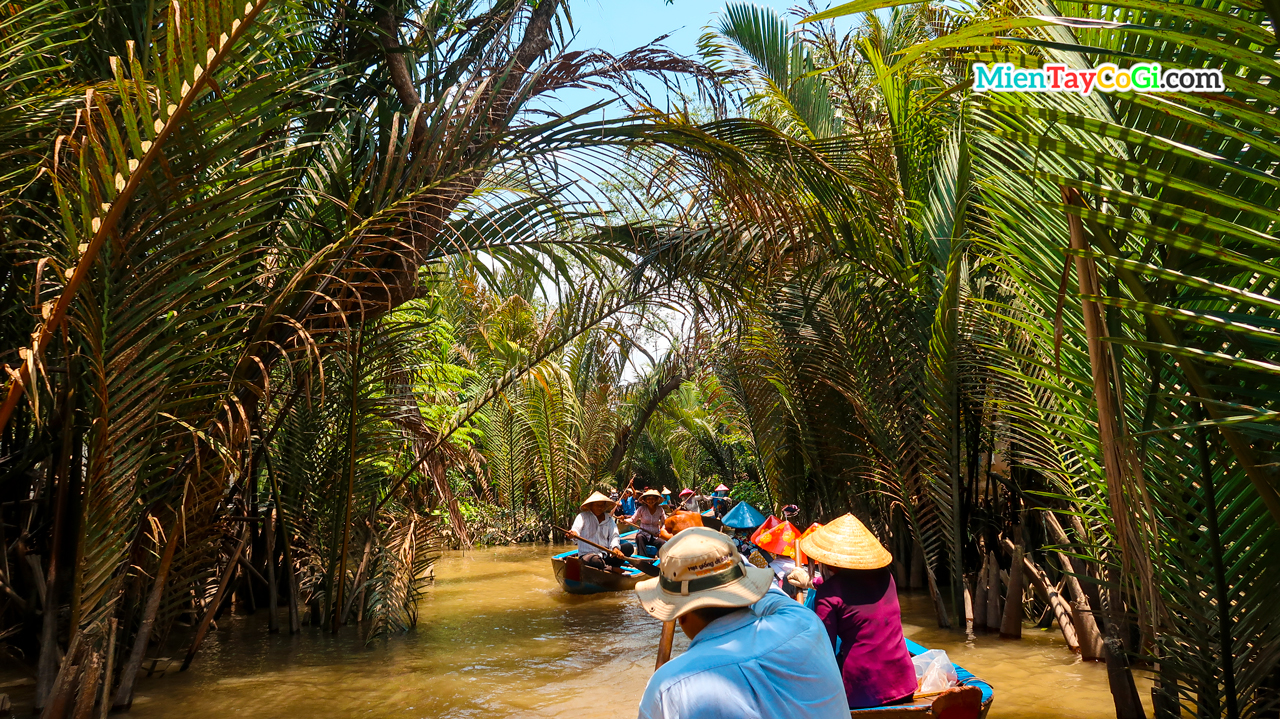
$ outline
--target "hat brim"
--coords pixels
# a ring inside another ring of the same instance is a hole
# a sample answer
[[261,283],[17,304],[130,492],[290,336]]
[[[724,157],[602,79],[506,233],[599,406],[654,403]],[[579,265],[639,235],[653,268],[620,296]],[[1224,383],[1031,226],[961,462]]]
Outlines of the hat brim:
[[745,607],[755,603],[767,592],[774,579],[773,569],[759,568],[743,563],[744,576],[730,583],[711,589],[684,595],[671,593],[662,588],[657,577],[637,583],[635,592],[644,610],[659,621],[669,621],[696,609],[715,607]]
[[876,548],[855,554],[833,551],[817,546],[812,535],[800,538],[798,545],[801,552],[815,562],[829,566],[847,569],[864,570],[871,570],[884,568],[893,563],[892,555],[881,546]]

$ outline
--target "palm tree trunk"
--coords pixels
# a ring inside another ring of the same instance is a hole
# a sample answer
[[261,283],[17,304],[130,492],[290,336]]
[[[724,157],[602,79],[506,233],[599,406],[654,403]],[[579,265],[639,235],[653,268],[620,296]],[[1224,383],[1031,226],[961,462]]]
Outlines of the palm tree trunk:
[[[1105,649],[1096,619],[1095,607],[1100,607],[1100,603],[1094,604],[1092,598],[1085,592],[1077,576],[1085,574],[1084,568],[1066,553],[1059,551],[1058,556],[1070,595],[1074,598],[1073,611],[1076,632],[1079,640],[1082,658],[1088,661],[1101,660],[1105,658]],[[1042,514],[1044,527],[1048,532],[1050,541],[1061,546],[1070,546],[1070,542],[1057,519],[1049,510],[1044,510]]]
[[289,602],[290,634],[298,634],[301,630],[298,583],[292,559],[291,545],[289,539],[289,529],[277,481],[269,452],[264,452],[264,459],[272,489],[272,494],[278,518],[283,564],[289,591]]
[[133,697],[133,685],[145,655],[164,592],[168,576],[182,531],[184,513],[180,507],[176,516],[174,525],[170,531],[143,615],[129,658],[122,668],[119,687],[112,703],[113,709],[120,710],[128,709],[131,705]]
[[186,671],[189,667],[202,642],[227,590],[238,564],[240,556],[249,540],[250,534],[249,528],[246,524],[242,531],[240,540],[229,559],[217,589],[202,618],[197,628],[196,633],[181,666],[181,671]]
[[[1104,331],[1100,309],[1094,301],[1086,298],[1100,296],[1096,267],[1091,257],[1087,256],[1088,245],[1082,219],[1077,215],[1067,212],[1071,249],[1077,253],[1074,259],[1092,373],[1094,397],[1098,412],[1098,427],[1108,490],[1108,498],[1114,514],[1119,551],[1128,553],[1131,543],[1138,541],[1133,535],[1127,498],[1125,473],[1128,466],[1121,444],[1119,423],[1125,421],[1117,406],[1110,375],[1112,368],[1110,356],[1103,342]],[[1108,629],[1106,660],[1109,682],[1119,719],[1145,719],[1145,710],[1142,705],[1119,639],[1119,608],[1113,601]],[[1077,191],[1063,189],[1064,203],[1083,206],[1083,200]]]
[[352,357],[352,362],[348,436],[348,484],[346,494],[341,546],[339,553],[339,564],[333,583],[336,588],[336,598],[332,605],[333,614],[331,631],[336,633],[344,617],[342,613],[347,559],[349,548],[351,518],[354,500],[354,481],[356,468],[357,444],[357,403],[360,380],[360,363],[364,330],[362,325],[357,331],[355,351]]
[[42,633],[38,663],[35,708],[42,709],[50,691],[57,669],[57,628],[60,563],[60,558],[64,551],[63,538],[67,528],[65,520],[67,509],[70,479],[70,464],[73,446],[75,391],[69,388],[63,395],[62,449],[55,475],[56,491],[52,541],[46,591],[46,601],[42,606]]
[[274,507],[268,509],[264,521],[264,539],[266,559],[265,568],[267,574],[268,596],[268,631],[273,634],[279,632],[277,613],[278,609],[278,590],[276,578],[276,568],[274,539],[275,533],[275,518]]

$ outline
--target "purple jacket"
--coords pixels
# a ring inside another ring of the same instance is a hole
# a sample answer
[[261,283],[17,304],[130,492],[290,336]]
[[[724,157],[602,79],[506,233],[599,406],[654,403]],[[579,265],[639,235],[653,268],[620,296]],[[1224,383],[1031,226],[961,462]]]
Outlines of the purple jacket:
[[879,706],[909,697],[917,688],[913,663],[905,645],[895,583],[889,568],[877,570],[841,570],[817,588],[815,611],[825,626],[834,650],[838,645],[837,658],[850,708],[863,708]]

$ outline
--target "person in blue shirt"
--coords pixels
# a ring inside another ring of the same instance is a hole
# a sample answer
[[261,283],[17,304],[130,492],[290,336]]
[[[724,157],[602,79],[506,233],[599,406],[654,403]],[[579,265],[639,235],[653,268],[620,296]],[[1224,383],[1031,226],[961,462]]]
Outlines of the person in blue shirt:
[[729,488],[722,483],[716,487],[710,499],[714,512],[716,518],[721,519],[724,517],[729,507]]
[[745,563],[731,540],[720,532],[695,526],[678,533],[660,552],[659,576],[639,583],[634,590],[644,610],[661,621],[675,620],[691,641],[686,652],[663,665],[651,676],[640,703],[638,719],[848,719],[849,711],[839,668],[826,631],[814,613],[772,586],[773,570],[757,568]]
[[619,508],[615,511],[615,515],[625,517],[631,517],[635,513],[637,505],[634,491],[629,487],[622,492]]

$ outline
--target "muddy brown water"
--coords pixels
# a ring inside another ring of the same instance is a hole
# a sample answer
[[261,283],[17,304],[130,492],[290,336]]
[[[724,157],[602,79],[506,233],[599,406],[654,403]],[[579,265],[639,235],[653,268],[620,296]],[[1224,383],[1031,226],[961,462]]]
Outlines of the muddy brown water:
[[[297,636],[265,634],[265,615],[223,618],[188,672],[139,681],[132,719],[180,719],[243,717],[255,719],[533,717],[600,718],[635,717],[637,704],[652,669],[661,626],[645,614],[630,593],[579,597],[565,594],[554,581],[549,559],[554,550],[546,545],[490,548],[446,553],[436,566],[436,582],[419,606],[419,626],[414,632],[365,646],[350,628],[336,636],[310,626]],[[1059,634],[1028,628],[1019,642],[982,634],[971,644],[960,634],[937,628],[927,595],[902,595],[905,635],[928,647],[945,649],[953,659],[996,687],[991,719],[1108,719],[1115,716],[1102,665],[1082,662],[1065,648]],[[677,631],[676,654],[688,643]]]

